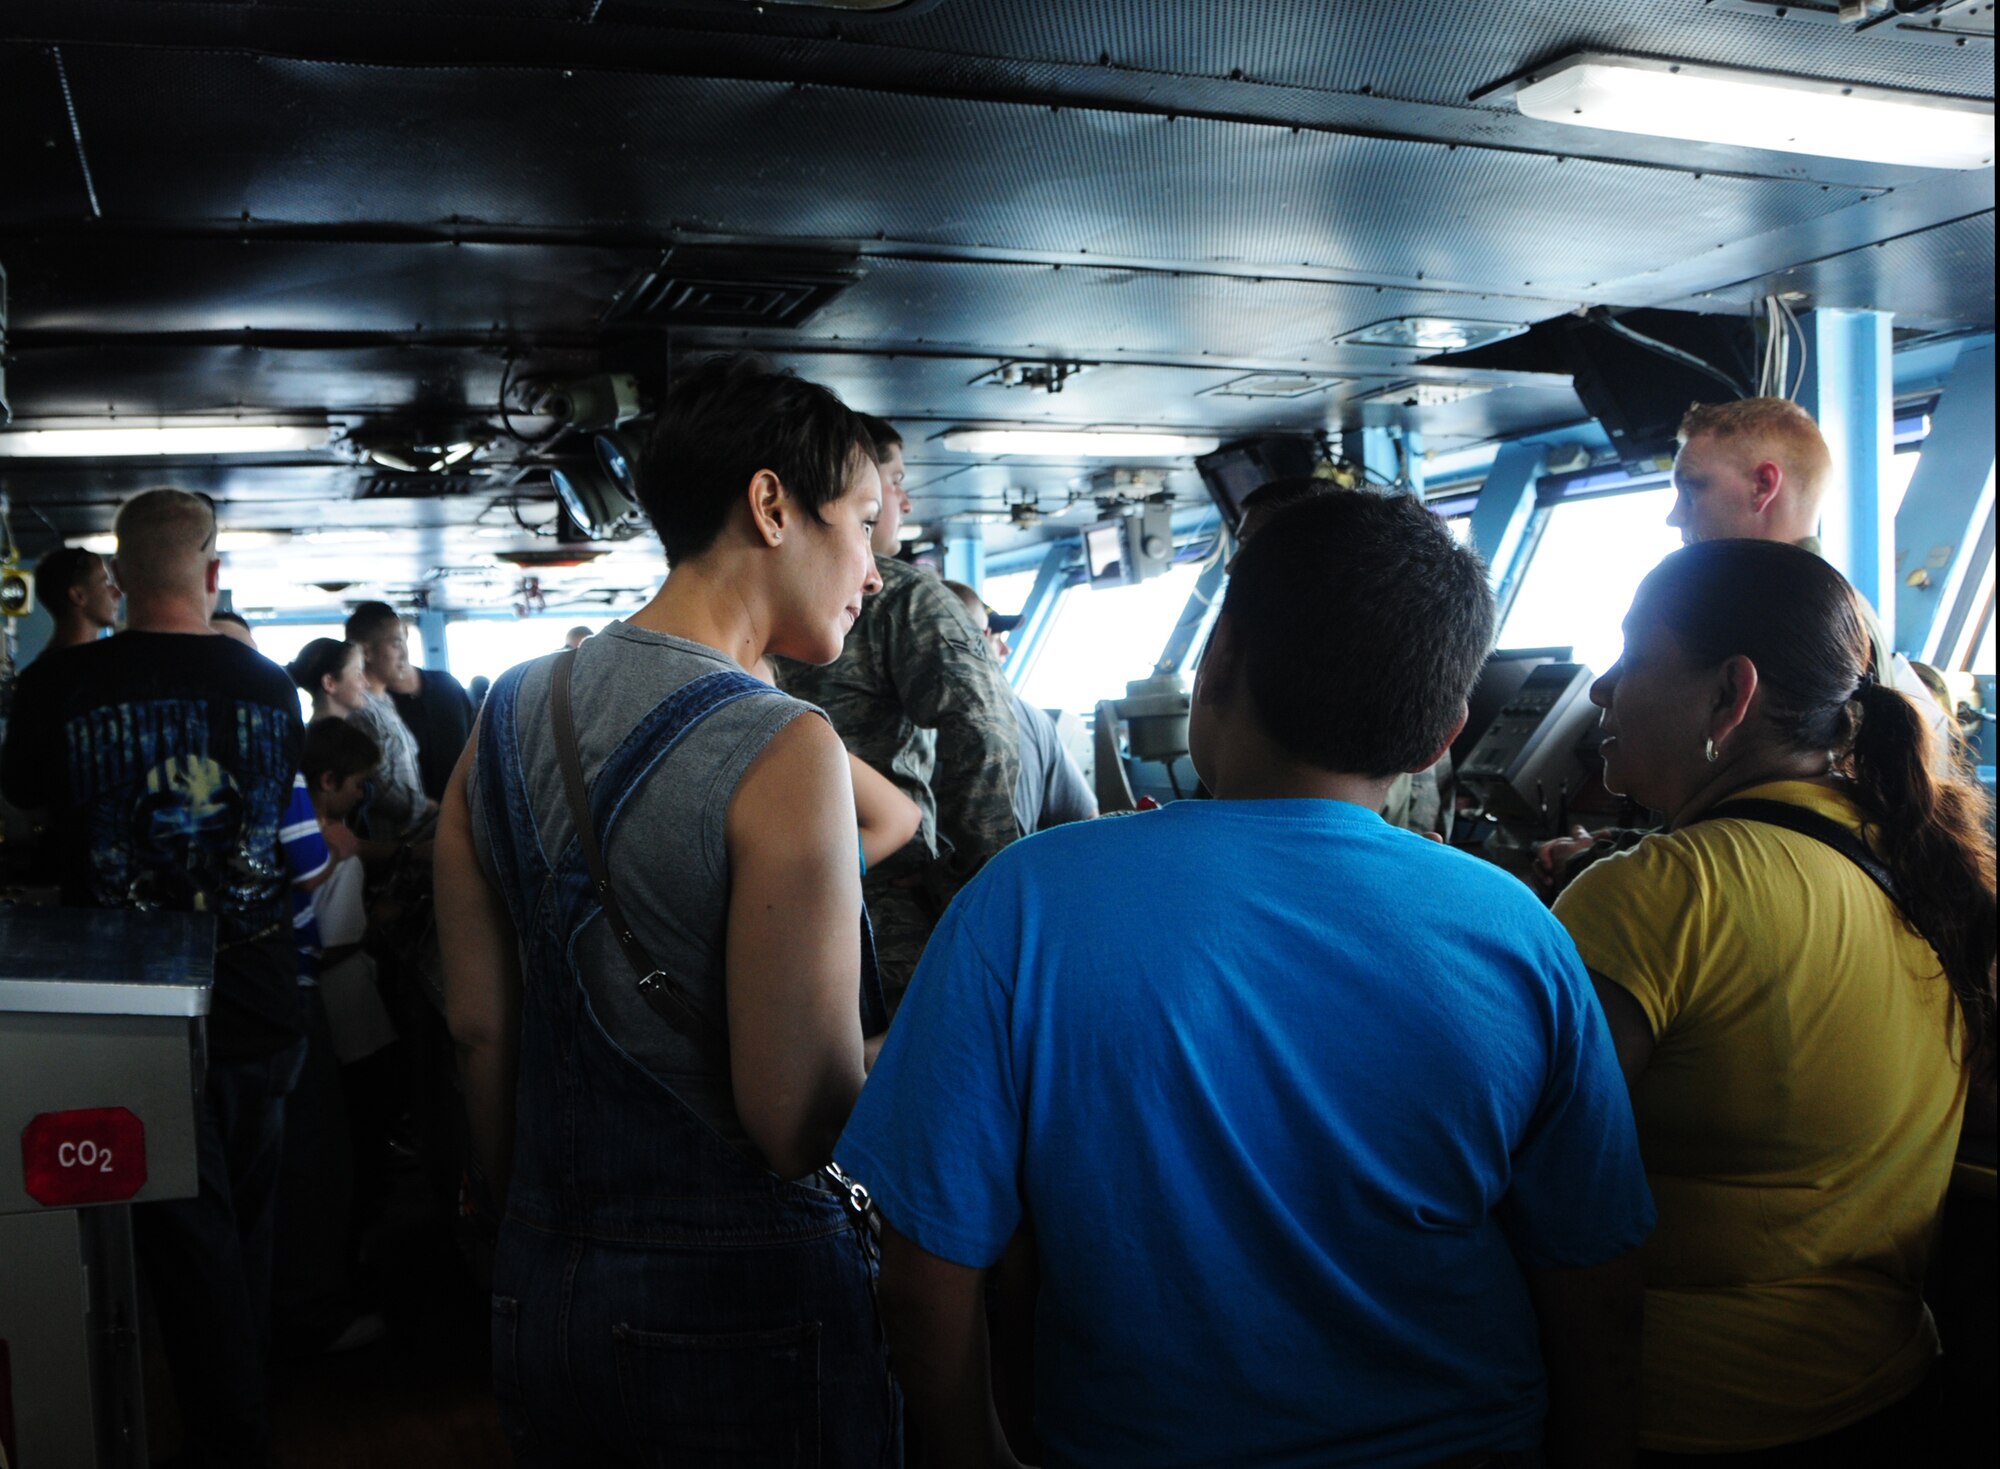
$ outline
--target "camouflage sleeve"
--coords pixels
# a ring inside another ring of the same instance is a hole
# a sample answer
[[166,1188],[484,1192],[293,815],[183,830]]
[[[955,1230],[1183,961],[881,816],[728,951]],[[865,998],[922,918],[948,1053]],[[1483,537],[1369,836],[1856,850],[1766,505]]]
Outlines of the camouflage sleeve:
[[989,857],[1021,835],[1013,803],[1019,768],[1018,731],[1010,691],[1000,670],[955,597],[936,578],[925,576],[910,584],[902,616],[886,619],[884,661],[903,707],[914,724],[937,731],[936,767],[931,781],[939,828],[955,847],[946,876],[950,889],[964,884]]

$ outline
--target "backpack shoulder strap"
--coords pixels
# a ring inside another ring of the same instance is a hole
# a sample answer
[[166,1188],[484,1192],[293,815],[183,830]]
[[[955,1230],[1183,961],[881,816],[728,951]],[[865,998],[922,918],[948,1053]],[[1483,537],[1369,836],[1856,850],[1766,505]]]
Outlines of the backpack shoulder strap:
[[1907,920],[1908,915],[1893,875],[1851,830],[1823,814],[1789,803],[1759,798],[1729,799],[1703,813],[1697,820],[1735,818],[1781,827],[1820,842],[1846,858],[1864,873],[1884,892]]

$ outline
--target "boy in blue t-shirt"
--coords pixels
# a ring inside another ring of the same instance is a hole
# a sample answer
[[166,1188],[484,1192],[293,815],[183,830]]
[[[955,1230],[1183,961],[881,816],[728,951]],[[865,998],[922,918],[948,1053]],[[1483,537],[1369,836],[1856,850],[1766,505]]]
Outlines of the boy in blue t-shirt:
[[1384,822],[1376,812],[1392,778],[1435,762],[1457,732],[1494,626],[1483,566],[1416,500],[1342,491],[1284,510],[1242,555],[1195,687],[1190,743],[1213,800],[1055,830],[1009,847],[959,896],[935,934],[837,1151],[842,1166],[873,1193],[885,1216],[881,1305],[916,1429],[944,1462],[1010,1463],[988,1390],[982,1283],[1018,1230],[1033,1234],[1041,1269],[1035,1331],[1037,1425],[1049,1465],[1437,1465],[1548,1449],[1551,1465],[1632,1462],[1640,1286],[1634,1254],[1654,1223],[1625,1088],[1584,971],[1566,935],[1526,889],[1494,868]]

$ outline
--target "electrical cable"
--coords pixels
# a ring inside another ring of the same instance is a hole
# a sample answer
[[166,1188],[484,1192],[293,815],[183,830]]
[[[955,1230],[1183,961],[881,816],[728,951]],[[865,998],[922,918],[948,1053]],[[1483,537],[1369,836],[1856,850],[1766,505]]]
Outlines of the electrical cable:
[[1650,351],[1698,371],[1724,384],[1739,398],[1751,396],[1740,382],[1716,366],[1693,354],[1643,334],[1606,314],[1592,316],[1604,328]]
[[548,538],[556,536],[562,515],[560,507],[556,516],[545,522],[531,523],[524,520],[520,512],[520,502],[517,498],[508,500],[508,507],[518,527],[537,537]]
[[1791,305],[1780,296],[1779,301],[1780,310],[1796,335],[1800,357],[1797,377],[1786,396],[1793,401],[1797,400],[1807,375],[1810,348],[1808,336]]
[[501,428],[515,442],[530,448],[543,448],[551,445],[568,433],[572,425],[560,424],[552,431],[538,438],[532,438],[522,434],[512,425],[508,405],[508,392],[515,359],[511,354],[506,358],[498,394],[497,412]]

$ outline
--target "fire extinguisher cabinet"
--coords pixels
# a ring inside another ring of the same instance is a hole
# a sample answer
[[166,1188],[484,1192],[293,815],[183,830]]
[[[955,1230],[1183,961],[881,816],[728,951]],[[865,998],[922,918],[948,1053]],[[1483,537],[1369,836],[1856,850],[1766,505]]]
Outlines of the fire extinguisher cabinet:
[[213,980],[214,922],[210,915],[0,906],[0,1449],[11,1469],[144,1469],[146,1454],[137,1282],[132,1253],[130,1205],[197,1194],[196,1109],[204,1067],[204,1026]]

